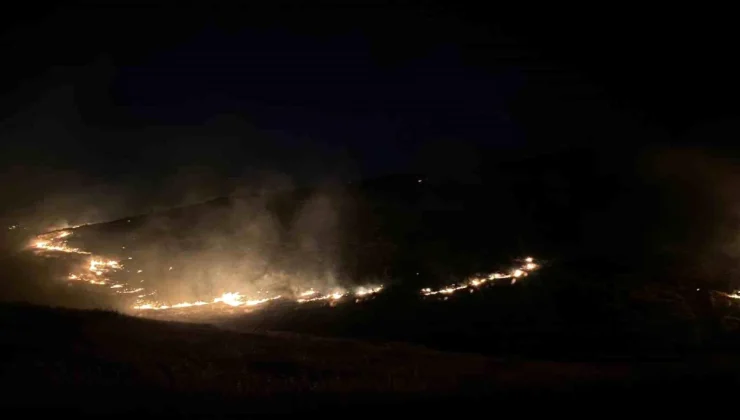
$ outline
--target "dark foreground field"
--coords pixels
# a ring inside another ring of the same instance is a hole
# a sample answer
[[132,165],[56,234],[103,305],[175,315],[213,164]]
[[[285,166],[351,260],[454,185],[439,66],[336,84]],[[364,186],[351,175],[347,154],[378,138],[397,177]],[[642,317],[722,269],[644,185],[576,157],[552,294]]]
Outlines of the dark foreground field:
[[573,403],[582,408],[597,404],[615,404],[624,408],[647,402],[667,406],[704,401],[721,403],[735,393],[740,365],[738,357],[709,354],[668,361],[594,363],[538,361],[441,352],[403,344],[383,344],[286,334],[247,334],[221,330],[211,326],[157,321],[129,317],[110,312],[65,310],[6,304],[0,308],[0,338],[3,405],[39,409],[63,409],[108,415],[131,413],[216,416],[242,412],[281,412],[314,411],[337,415],[361,412],[393,413],[401,409],[413,409],[413,413],[451,411],[471,414],[478,409],[499,410],[503,405],[522,410],[547,410]]

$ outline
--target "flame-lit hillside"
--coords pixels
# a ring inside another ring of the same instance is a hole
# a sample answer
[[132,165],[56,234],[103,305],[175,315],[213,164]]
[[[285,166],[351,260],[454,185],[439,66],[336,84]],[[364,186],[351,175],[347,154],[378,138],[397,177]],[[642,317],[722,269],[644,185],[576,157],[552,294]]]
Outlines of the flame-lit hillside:
[[[68,241],[74,236],[73,230],[63,230],[40,235],[28,247],[40,256],[70,258],[72,269],[66,278],[66,281],[83,283],[108,290],[110,294],[120,295],[127,302],[134,302],[127,307],[135,311],[156,311],[176,309],[209,307],[213,308],[242,307],[253,307],[277,300],[292,301],[298,303],[325,301],[336,302],[349,299],[358,300],[373,296],[383,291],[383,285],[370,285],[360,286],[353,289],[338,287],[331,290],[319,290],[312,288],[297,290],[288,296],[269,290],[259,290],[254,294],[248,294],[242,291],[226,291],[219,295],[200,300],[173,303],[159,300],[156,279],[146,282],[146,274],[140,269],[136,269],[136,263],[132,257],[118,259],[101,256],[93,252],[69,245]],[[493,273],[486,276],[472,278],[465,282],[446,286],[438,289],[428,287],[421,289],[421,295],[428,296],[440,294],[449,295],[459,290],[481,287],[500,279],[509,279],[514,282],[539,268],[532,257],[528,257],[523,260],[522,264],[504,273]],[[172,271],[173,267],[169,267],[168,271]]]
[[218,199],[205,203],[103,223],[79,226],[40,234],[27,245],[38,257],[52,257],[61,273],[60,280],[112,298],[116,308],[141,313],[165,312],[211,313],[251,311],[270,303],[329,304],[366,300],[399,287],[419,298],[446,298],[457,291],[518,282],[541,266],[531,257],[502,252],[509,244],[503,235],[500,240],[472,239],[468,233],[478,216],[460,218],[456,209],[447,205],[461,198],[473,203],[475,194],[412,176],[373,181],[357,186],[337,186],[321,189],[301,189]]

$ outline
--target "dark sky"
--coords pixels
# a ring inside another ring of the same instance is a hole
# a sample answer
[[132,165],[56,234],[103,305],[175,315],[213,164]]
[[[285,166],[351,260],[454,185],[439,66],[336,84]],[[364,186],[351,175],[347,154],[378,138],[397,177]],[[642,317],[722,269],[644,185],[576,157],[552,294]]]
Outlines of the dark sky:
[[372,3],[352,7],[313,2],[236,7],[218,2],[186,7],[156,1],[143,6],[79,6],[43,11],[31,9],[3,17],[2,47],[5,75],[0,82],[0,128],[4,213],[31,208],[60,208],[59,201],[72,208],[90,196],[118,209],[177,202],[191,196],[225,193],[242,181],[268,178],[300,183],[330,178],[352,179],[407,172],[448,175],[472,170],[486,156],[536,154],[584,146],[601,150],[639,148],[651,143],[689,144],[704,143],[733,150],[738,82],[733,57],[734,26],[719,11],[706,14],[623,9],[597,13],[586,10],[509,10],[448,4]]

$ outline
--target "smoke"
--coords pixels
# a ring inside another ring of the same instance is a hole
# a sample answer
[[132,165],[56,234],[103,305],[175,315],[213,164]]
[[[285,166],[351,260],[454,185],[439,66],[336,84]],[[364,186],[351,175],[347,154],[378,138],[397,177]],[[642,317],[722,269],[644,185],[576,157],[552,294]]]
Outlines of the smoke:
[[308,289],[329,290],[351,286],[351,282],[341,276],[340,252],[342,245],[342,216],[345,193],[336,184],[312,189],[290,189],[286,176],[272,176],[249,188],[243,186],[229,197],[197,205],[172,209],[138,218],[78,228],[71,239],[75,247],[93,250],[95,254],[123,262],[125,270],[120,274],[128,285],[158,291],[153,299],[166,302],[209,300],[228,292],[238,292],[253,297],[282,295],[293,296]]
[[713,284],[716,288],[725,289],[736,275],[740,266],[740,197],[737,193],[737,187],[740,183],[740,162],[730,155],[722,155],[704,148],[693,147],[677,148],[657,148],[643,155],[642,168],[645,179],[653,185],[654,198],[645,202],[644,211],[650,212],[651,232],[650,244],[666,263],[674,266],[669,269],[676,278]]
[[[0,121],[0,194],[4,199],[0,207],[0,221],[4,227],[21,225],[28,236],[46,231],[81,226],[72,238],[79,247],[125,263],[127,283],[158,292],[157,298],[178,301],[210,298],[227,291],[292,293],[307,287],[333,288],[343,282],[339,260],[343,193],[334,185],[306,189],[324,179],[349,179],[353,168],[341,153],[330,157],[305,145],[295,148],[285,134],[258,129],[238,114],[221,114],[207,121],[186,122],[175,126],[141,121],[134,116],[110,112],[110,98],[100,98],[111,82],[110,64],[103,61],[81,68],[53,69],[34,82],[24,86],[16,96],[23,98],[16,112]],[[38,284],[45,284],[51,277],[64,277],[69,271],[55,269],[54,273],[38,274]],[[94,113],[116,117],[116,121],[100,121]]]
[[297,247],[293,256],[295,266],[302,267],[302,271],[314,278],[324,278],[331,283],[335,282],[335,275],[337,271],[337,259],[339,255],[339,218],[337,205],[327,193],[320,193],[312,197],[303,205],[294,222],[291,231],[293,240]]
[[296,139],[274,131],[259,129],[250,123],[247,116],[236,113],[216,113],[207,121],[181,121],[174,124],[154,121],[117,108],[110,97],[103,95],[115,81],[112,65],[103,59],[79,68],[55,68],[23,87],[13,96],[24,99],[13,104],[16,111],[0,120],[0,193],[4,199],[0,207],[0,220],[4,225],[21,224],[33,231],[42,231],[105,221],[197,203],[255,188],[274,188],[274,183],[288,189],[296,178],[303,184],[310,184],[327,177],[350,178],[354,167],[342,153],[325,157],[325,151],[303,144],[296,147]]

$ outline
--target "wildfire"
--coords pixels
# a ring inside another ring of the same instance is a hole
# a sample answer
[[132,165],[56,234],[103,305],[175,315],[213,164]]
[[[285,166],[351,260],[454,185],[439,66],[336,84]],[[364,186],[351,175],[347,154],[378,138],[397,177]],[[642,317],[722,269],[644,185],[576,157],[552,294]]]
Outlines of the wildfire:
[[[290,299],[280,295],[268,297],[261,297],[271,293],[268,291],[258,291],[259,298],[237,291],[224,293],[209,300],[201,300],[171,304],[155,300],[150,300],[153,295],[157,294],[156,290],[147,291],[144,287],[135,287],[119,279],[113,281],[110,276],[124,269],[123,265],[120,261],[93,255],[89,252],[68,246],[66,240],[74,233],[67,230],[40,235],[29,247],[41,252],[64,252],[91,256],[80,269],[68,275],[69,280],[87,283],[93,285],[110,285],[111,293],[124,295],[138,293],[136,302],[132,308],[136,310],[162,310],[209,306],[244,307],[258,306],[279,299]],[[511,279],[512,283],[539,268],[532,257],[527,257],[521,266],[513,268],[507,273],[492,273],[485,276],[472,278],[465,283],[450,285],[439,289],[425,288],[420,291],[425,296],[441,294],[448,295],[460,290],[480,287],[489,282],[500,279]],[[323,291],[312,288],[296,293],[293,301],[299,303],[322,301],[338,301],[348,296],[353,296],[356,301],[382,292],[383,285],[357,287],[353,292],[343,289]],[[740,294],[727,295],[740,300]],[[138,269],[136,274],[142,274],[144,270]],[[140,279],[136,286],[145,281]]]
[[233,306],[239,306],[243,304],[242,298],[238,292],[234,293],[225,293],[220,297],[214,299],[214,303],[222,302],[228,305]]
[[283,296],[277,296],[261,299],[249,299],[237,292],[225,292],[220,297],[214,298],[212,302],[199,301],[191,302],[183,302],[171,305],[162,304],[157,302],[147,302],[134,306],[134,309],[143,310],[160,310],[192,307],[210,305],[221,303],[234,307],[243,306],[255,306],[274,300],[281,299]]
[[369,295],[378,293],[382,290],[383,286],[381,286],[383,285],[372,288],[362,287],[358,288],[355,292],[355,296],[357,297],[361,297]]
[[425,295],[446,294],[451,294],[458,290],[467,289],[465,288],[471,287],[468,285],[463,285],[459,286],[451,286],[441,289],[437,290],[433,290],[429,288],[422,289],[422,293]]
[[66,253],[89,254],[89,252],[80,251],[80,249],[69,247],[66,242],[65,238],[71,235],[71,232],[67,231],[62,231],[58,232],[55,232],[38,236],[38,240],[33,243],[32,247],[38,250],[43,251],[62,252]]
[[[305,303],[324,300],[331,300],[335,301],[351,294],[347,291],[342,289],[338,289],[324,295],[312,297],[306,297],[315,295],[319,293],[313,289],[299,294],[301,297],[296,300],[299,303]],[[370,286],[357,288],[353,294],[357,298],[359,298],[379,293],[383,288],[382,284],[381,286],[369,287]]]
[[479,287],[489,281],[500,279],[512,279],[512,285],[519,278],[526,276],[531,272],[539,268],[532,257],[528,257],[524,259],[524,263],[521,267],[513,268],[508,274],[494,273],[484,277],[478,277],[469,279],[466,283],[450,285],[440,289],[422,288],[421,295],[428,296],[440,294],[448,295],[457,291],[477,287]]
[[[297,303],[304,303],[325,300],[338,300],[345,296],[347,292],[343,290],[337,290],[332,293],[320,296],[309,298],[301,298],[297,299]],[[312,293],[312,295],[316,293]]]
[[125,289],[121,291],[117,291],[116,293],[121,294],[131,294],[140,292],[144,290],[144,288],[137,288],[133,289]]

